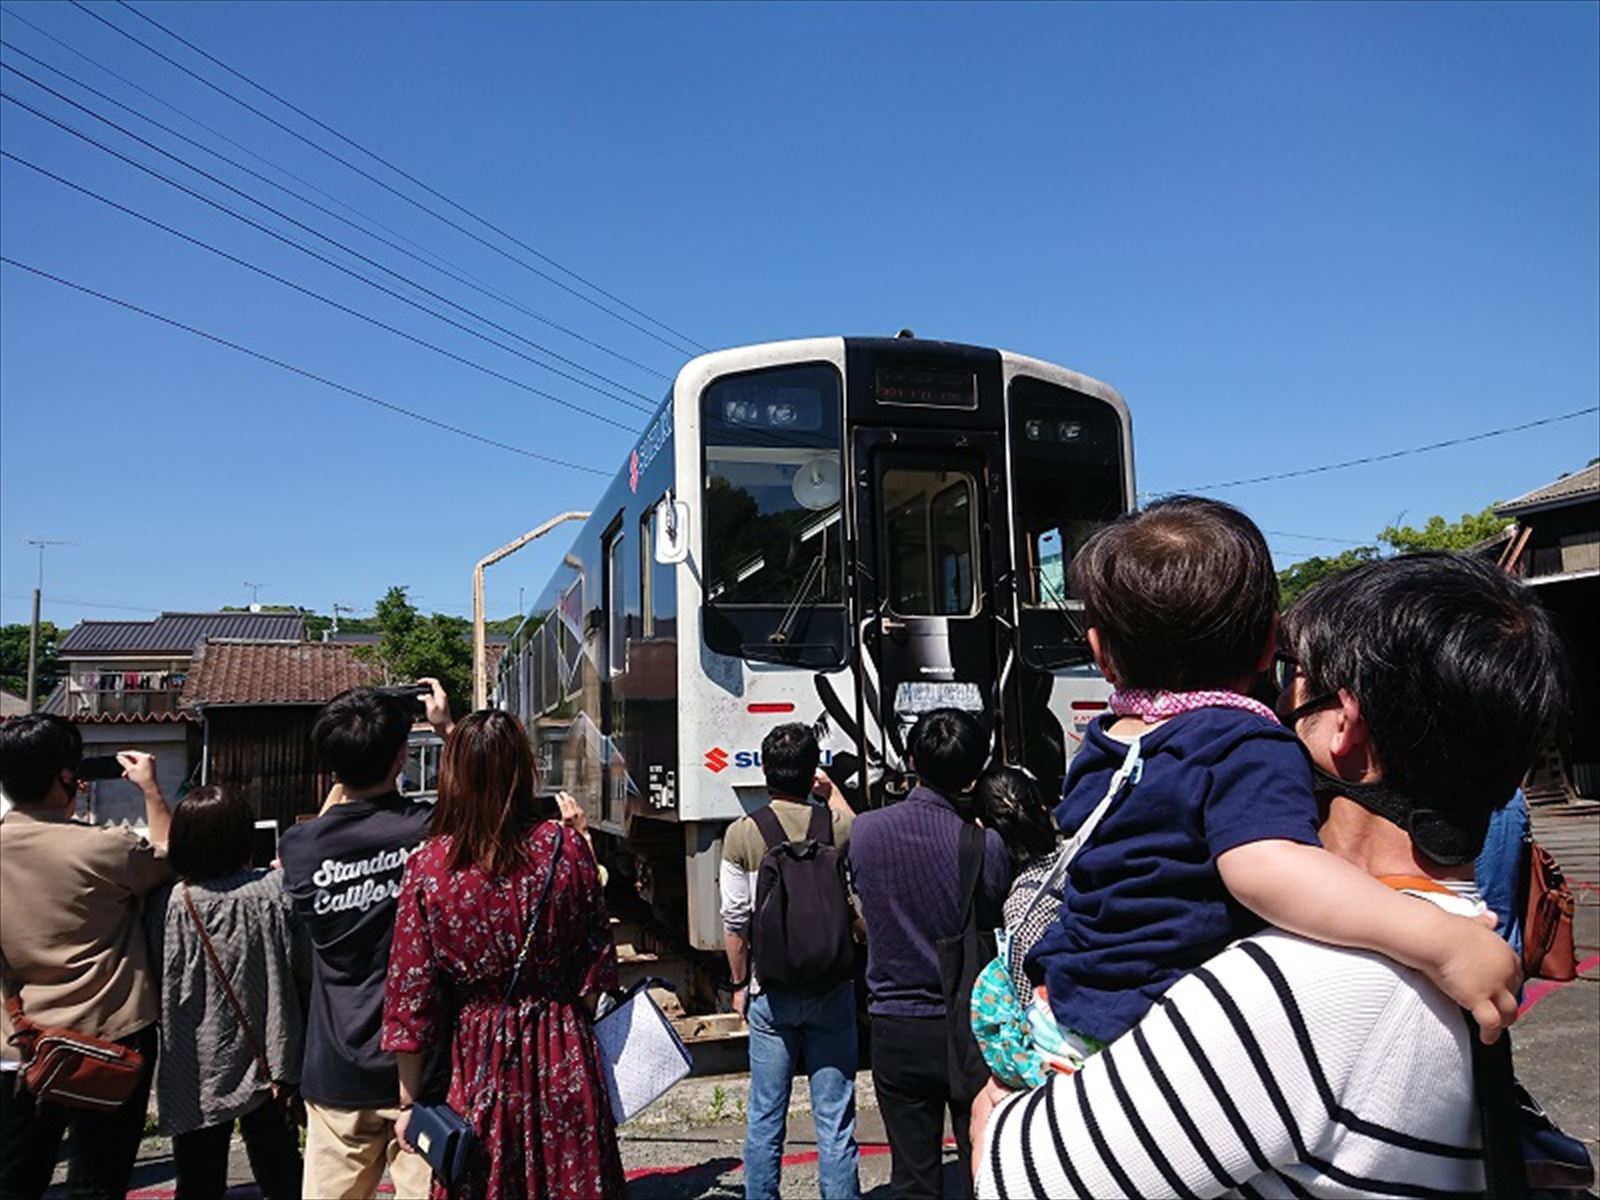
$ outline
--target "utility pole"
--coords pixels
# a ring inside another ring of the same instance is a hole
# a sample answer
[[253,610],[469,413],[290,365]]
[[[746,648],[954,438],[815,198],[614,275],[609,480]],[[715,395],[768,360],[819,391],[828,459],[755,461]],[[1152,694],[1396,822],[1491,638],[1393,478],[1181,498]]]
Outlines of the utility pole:
[[357,610],[353,607],[335,603],[332,607],[332,624],[328,633],[331,638],[336,638],[339,633],[339,616],[341,612],[353,615]]
[[26,543],[38,549],[38,570],[37,583],[32,596],[32,610],[26,685],[26,708],[29,713],[37,712],[37,671],[44,556],[46,546],[70,544],[60,540],[36,539],[25,539]]

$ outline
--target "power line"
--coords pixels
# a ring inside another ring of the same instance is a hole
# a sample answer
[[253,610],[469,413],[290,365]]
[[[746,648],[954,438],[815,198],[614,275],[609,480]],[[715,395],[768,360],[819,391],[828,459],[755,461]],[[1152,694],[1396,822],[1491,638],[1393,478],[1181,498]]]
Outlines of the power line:
[[[151,53],[203,85],[237,104],[258,117],[445,224],[584,302],[678,352],[684,352],[652,330],[612,310],[545,271],[497,245],[311,139],[185,65],[76,0],[69,0],[74,6],[98,22]],[[690,345],[698,348],[698,344],[684,338]]]
[[1372,538],[1366,541],[1318,535],[1312,535],[1287,531],[1269,530],[1261,531],[1268,536],[1284,537],[1302,540],[1315,541],[1354,546],[1372,545]]
[[1587,407],[1498,429],[1381,454],[1366,456],[1340,462],[1285,472],[1179,489],[1159,494],[1169,495],[1184,492],[1202,492],[1300,477],[1395,459],[1492,438],[1572,419],[1584,415],[1600,412],[1600,404]]
[[[46,598],[53,604],[63,604],[84,607],[144,613],[161,613],[162,609],[104,602],[90,601],[67,596],[51,595]],[[29,599],[29,594],[10,591],[0,592],[5,598],[17,600]]]
[[609,477],[612,472],[542,454],[479,434],[409,409],[215,334],[4,255],[0,253],[0,263],[15,267],[60,285],[181,330],[395,413],[459,436],[518,455],[592,475]]
[[366,146],[356,141],[179,34],[124,0],[117,0],[121,6],[207,60],[263,94],[268,96],[331,135],[377,162],[462,214],[469,217],[558,270],[699,350],[709,349],[693,339],[619,297],[437,190]]
[[[180,239],[358,319],[506,383],[601,422],[633,434],[639,430],[473,360],[338,301],[127,206],[8,151],[0,150],[1,156]],[[0,98],[16,104],[96,145],[124,161],[263,232],[436,317],[511,352],[515,351],[372,281],[319,254],[117,152],[0,90]]]
[[[263,173],[256,170],[95,87],[59,67],[0,37],[0,45],[61,77],[82,90],[251,177],[287,195],[399,253],[616,360],[664,380],[671,380],[672,376],[617,351],[526,306],[439,255],[415,243],[369,215],[354,208],[279,165],[256,154],[214,128],[189,118],[194,124],[358,216],[376,228],[395,235],[389,238]],[[34,29],[111,76],[169,108],[170,104],[34,25]]]
[[[10,63],[0,62],[0,67],[89,116],[211,182],[429,296],[545,354],[647,402],[651,397],[594,371],[474,311],[396,271],[197,166],[58,91]],[[180,184],[8,94],[8,97],[42,118],[199,199],[377,289],[558,376],[643,413],[653,411],[648,405],[635,403],[494,340],[368,278],[345,265],[321,255]]]

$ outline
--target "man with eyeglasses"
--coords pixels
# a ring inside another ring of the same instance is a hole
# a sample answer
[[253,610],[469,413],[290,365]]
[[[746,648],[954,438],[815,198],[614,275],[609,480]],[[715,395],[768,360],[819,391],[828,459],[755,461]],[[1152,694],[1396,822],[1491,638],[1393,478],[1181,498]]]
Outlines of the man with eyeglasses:
[[[1231,1189],[1305,1195],[1476,1193],[1485,1189],[1468,1020],[1421,975],[1378,956],[1269,931],[1240,941],[1173,985],[1142,1020],[1074,1074],[1002,1101],[988,1092],[973,1109],[979,1196],[1210,1195]],[[1565,709],[1567,670],[1558,637],[1530,591],[1488,563],[1467,556],[1428,554],[1364,564],[1310,591],[1284,618],[1280,712],[1310,753],[1324,820],[1319,833],[1325,847],[1397,890],[1464,916],[1482,912],[1472,868],[1493,810],[1505,801]]]

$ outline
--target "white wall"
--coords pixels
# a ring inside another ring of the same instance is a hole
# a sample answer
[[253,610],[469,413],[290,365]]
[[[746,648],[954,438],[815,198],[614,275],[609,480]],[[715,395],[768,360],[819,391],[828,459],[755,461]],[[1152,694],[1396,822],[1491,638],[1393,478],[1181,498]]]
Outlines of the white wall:
[[[146,724],[80,724],[85,756],[114,754],[123,750],[137,750],[156,756],[157,780],[169,804],[175,804],[178,789],[189,774],[186,722]],[[95,821],[102,824],[128,822],[138,826],[145,825],[143,796],[136,787],[124,779],[91,783],[89,805]]]

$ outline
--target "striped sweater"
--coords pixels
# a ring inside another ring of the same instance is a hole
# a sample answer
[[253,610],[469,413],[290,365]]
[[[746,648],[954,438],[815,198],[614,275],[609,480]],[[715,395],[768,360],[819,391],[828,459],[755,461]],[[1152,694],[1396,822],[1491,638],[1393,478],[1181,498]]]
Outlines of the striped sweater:
[[[1469,1033],[1463,1013],[1420,975],[1383,958],[1270,931],[1235,944],[1171,988],[1138,1025],[1074,1075],[1006,1100],[991,1116],[978,1184],[978,1197],[1163,1196],[1462,1196],[1482,1193],[1484,1179],[1473,1104]],[[1472,909],[1460,897],[1425,896],[1456,913]]]

